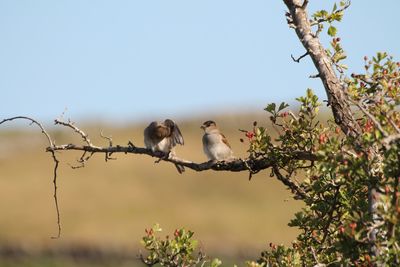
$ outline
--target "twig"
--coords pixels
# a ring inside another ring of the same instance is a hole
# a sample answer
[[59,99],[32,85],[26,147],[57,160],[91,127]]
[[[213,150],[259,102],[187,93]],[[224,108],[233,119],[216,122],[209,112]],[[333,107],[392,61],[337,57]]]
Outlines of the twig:
[[74,125],[74,123],[70,121],[66,122],[63,121],[59,119],[55,119],[54,121],[55,125],[59,124],[70,128],[74,130],[75,132],[79,134],[88,145],[92,145],[92,144],[87,134]]
[[272,166],[273,172],[280,181],[290,188],[295,195],[296,195],[295,199],[306,199],[309,197],[307,193],[302,189],[293,181],[288,177],[285,176],[280,173],[279,168],[275,165]]
[[5,119],[0,122],[0,125],[4,123],[5,122],[20,119],[31,121],[31,124],[35,124],[40,128],[42,132],[46,137],[49,143],[49,147],[46,150],[51,153],[54,162],[53,177],[54,192],[53,196],[56,209],[57,217],[57,221],[58,231],[56,236],[51,237],[52,239],[56,239],[60,237],[61,235],[61,229],[60,212],[58,203],[57,190],[57,171],[59,163],[59,161],[56,156],[55,153],[55,147],[54,143],[51,139],[50,136],[45,129],[42,124],[35,120],[29,117],[25,116],[15,116],[17,117],[13,117]]
[[307,52],[306,53],[297,58],[298,59],[294,58],[294,57],[291,53],[291,56],[292,60],[298,63],[300,62],[300,60],[310,54]]
[[386,132],[382,126],[373,115],[368,112],[362,105],[360,102],[355,102],[357,101],[349,100],[353,103],[371,120],[382,134],[384,137],[388,137],[389,136],[387,132]]
[[[319,18],[321,19],[311,21],[310,24],[312,26],[319,25],[324,22],[326,22],[330,19],[328,18]],[[346,10],[351,5],[351,1],[349,1],[351,0],[347,1],[343,7],[339,9],[334,12],[333,13],[333,14],[337,14],[342,12]]]
[[309,75],[310,80],[311,79],[320,78],[320,74],[316,74],[312,75]]

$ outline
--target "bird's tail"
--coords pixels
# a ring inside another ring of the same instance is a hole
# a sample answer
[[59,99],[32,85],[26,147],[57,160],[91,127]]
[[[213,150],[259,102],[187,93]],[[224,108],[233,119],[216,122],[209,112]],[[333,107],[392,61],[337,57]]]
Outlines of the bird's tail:
[[184,166],[177,164],[175,164],[175,166],[177,170],[181,175],[185,170]]

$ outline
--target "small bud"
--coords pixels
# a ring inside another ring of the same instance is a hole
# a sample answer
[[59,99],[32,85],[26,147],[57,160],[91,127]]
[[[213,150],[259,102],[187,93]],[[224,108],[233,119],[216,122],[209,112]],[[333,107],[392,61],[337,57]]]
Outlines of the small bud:
[[253,124],[254,127],[258,126],[257,125],[257,121],[254,121]]
[[387,184],[385,187],[385,192],[387,196],[390,192],[390,188]]
[[338,36],[336,39],[336,42],[340,42],[341,40],[340,36],[339,38]]
[[344,226],[340,226],[339,228],[339,232],[343,234],[345,231],[345,230]]
[[366,56],[364,56],[364,60],[367,61],[368,59],[368,57]]
[[352,78],[355,78],[356,75],[353,73],[351,75]]
[[246,132],[246,134],[245,134],[247,138],[251,140],[252,138],[253,140],[254,134],[255,136],[254,132],[248,132],[250,131]]
[[387,69],[384,69],[383,71],[383,75],[387,75],[388,72]]
[[371,259],[369,255],[367,254],[364,255],[365,260],[369,263],[371,262]]
[[243,138],[240,138],[240,142],[243,143],[244,142]]
[[179,237],[180,234],[178,229],[176,229],[174,233],[174,235],[175,237]]

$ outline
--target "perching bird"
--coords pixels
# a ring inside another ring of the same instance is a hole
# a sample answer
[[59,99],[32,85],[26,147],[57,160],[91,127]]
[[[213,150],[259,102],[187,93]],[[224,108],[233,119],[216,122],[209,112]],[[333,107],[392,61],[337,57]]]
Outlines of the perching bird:
[[201,127],[205,132],[202,139],[204,153],[205,153],[209,160],[217,160],[217,161],[233,159],[233,152],[230,145],[227,140],[225,136],[220,132],[216,125],[217,124],[213,121],[210,120],[203,123]]
[[[170,155],[174,155],[174,148],[177,144],[184,145],[184,140],[179,128],[177,124],[173,120],[167,119],[163,122],[152,121],[144,130],[144,143],[146,148],[150,149],[154,152],[158,151],[163,152],[166,156]],[[175,164],[176,168],[180,174],[184,171],[184,167],[180,165]]]

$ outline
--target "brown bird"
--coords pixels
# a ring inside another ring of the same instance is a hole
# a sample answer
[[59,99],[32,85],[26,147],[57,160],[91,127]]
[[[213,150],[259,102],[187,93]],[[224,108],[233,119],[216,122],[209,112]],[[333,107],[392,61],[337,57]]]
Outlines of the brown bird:
[[[177,144],[184,145],[184,140],[180,130],[177,124],[173,120],[167,119],[163,122],[152,121],[144,130],[144,143],[146,148],[150,149],[154,152],[158,151],[164,153],[166,158],[170,155],[175,155],[174,148]],[[180,165],[176,164],[175,165],[179,173],[181,173],[184,171],[184,167]]]
[[202,140],[204,153],[205,153],[209,160],[215,160],[220,161],[225,160],[229,160],[233,159],[233,152],[230,145],[227,140],[225,136],[221,133],[217,127],[216,123],[210,120],[203,123],[204,124],[200,127],[204,130],[204,134]]

